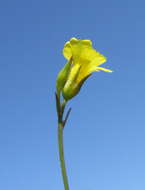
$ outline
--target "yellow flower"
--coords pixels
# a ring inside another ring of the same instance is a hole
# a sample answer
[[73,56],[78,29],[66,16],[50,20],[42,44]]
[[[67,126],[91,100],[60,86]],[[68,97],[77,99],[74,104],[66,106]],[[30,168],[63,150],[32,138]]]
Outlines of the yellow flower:
[[70,99],[76,95],[79,91],[84,81],[94,72],[100,71],[101,70],[107,72],[112,72],[111,70],[100,67],[99,66],[105,62],[106,62],[106,58],[94,49],[93,50],[92,43],[90,40],[79,40],[75,38],[71,38],[69,42],[68,42],[64,45],[63,54],[66,59],[69,60],[71,59],[71,68],[68,75],[66,82],[63,89],[63,95],[66,100]]

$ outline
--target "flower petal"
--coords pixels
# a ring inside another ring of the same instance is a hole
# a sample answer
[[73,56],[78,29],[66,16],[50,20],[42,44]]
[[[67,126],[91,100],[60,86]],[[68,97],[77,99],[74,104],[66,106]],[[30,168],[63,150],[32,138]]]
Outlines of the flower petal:
[[92,47],[92,42],[89,40],[83,40],[81,41],[82,45],[84,45],[90,47]]
[[78,39],[73,37],[73,38],[70,39],[70,43],[71,45],[75,45],[80,41]]
[[64,46],[63,53],[64,57],[68,60],[72,57],[72,51],[70,42],[66,42]]
[[112,70],[100,67],[97,67],[96,70],[97,71],[101,70],[107,72],[111,72],[109,73],[114,72]]

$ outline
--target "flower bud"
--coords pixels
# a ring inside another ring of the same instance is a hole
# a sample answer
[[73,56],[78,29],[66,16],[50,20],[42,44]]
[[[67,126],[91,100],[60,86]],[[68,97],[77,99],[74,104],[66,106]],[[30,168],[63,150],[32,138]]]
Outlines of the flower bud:
[[56,83],[56,87],[57,93],[59,96],[67,80],[69,73],[70,73],[71,65],[72,60],[70,58],[70,61],[66,63],[64,67],[62,68],[57,77]]

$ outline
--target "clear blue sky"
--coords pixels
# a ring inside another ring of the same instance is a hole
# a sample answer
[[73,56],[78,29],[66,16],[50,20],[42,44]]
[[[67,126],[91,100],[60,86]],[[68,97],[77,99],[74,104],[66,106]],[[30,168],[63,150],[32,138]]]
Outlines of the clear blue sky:
[[65,140],[65,155],[68,169],[68,173],[70,185],[70,190],[145,190],[145,71],[145,1],[141,0],[108,0],[75,0],[71,1],[65,0],[57,1],[41,0],[27,0],[23,1],[17,0],[6,0],[0,2],[0,121],[0,189],[5,190],[63,190],[63,186],[59,166],[57,143],[57,123],[54,94],[55,88],[55,81],[57,74],[66,62],[61,53],[64,43],[72,37],[84,39],[91,39],[95,48],[106,56],[108,59],[104,66],[116,71],[112,74],[102,72],[93,74],[85,84],[79,95],[70,102],[72,109],[71,117],[65,129],[64,136]]

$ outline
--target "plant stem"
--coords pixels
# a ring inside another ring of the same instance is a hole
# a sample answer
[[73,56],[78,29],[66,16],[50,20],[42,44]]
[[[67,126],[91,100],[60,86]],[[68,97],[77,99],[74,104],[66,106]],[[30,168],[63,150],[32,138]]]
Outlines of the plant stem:
[[61,169],[63,180],[65,190],[69,190],[68,180],[67,177],[65,163],[64,157],[63,142],[63,129],[64,127],[62,122],[59,122],[58,125],[58,138],[59,152],[60,163]]

